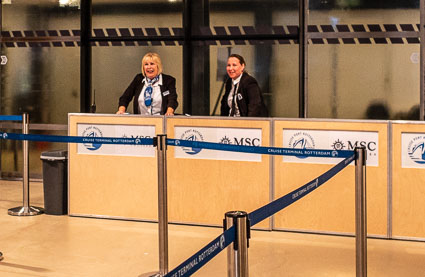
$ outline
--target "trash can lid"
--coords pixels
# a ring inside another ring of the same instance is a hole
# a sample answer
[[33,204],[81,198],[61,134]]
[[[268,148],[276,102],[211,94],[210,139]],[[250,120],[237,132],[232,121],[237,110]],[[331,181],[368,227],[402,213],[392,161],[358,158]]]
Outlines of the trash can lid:
[[68,156],[68,151],[66,150],[57,150],[53,151],[46,151],[41,153],[40,159],[43,160],[47,160],[51,161],[56,160],[66,160]]

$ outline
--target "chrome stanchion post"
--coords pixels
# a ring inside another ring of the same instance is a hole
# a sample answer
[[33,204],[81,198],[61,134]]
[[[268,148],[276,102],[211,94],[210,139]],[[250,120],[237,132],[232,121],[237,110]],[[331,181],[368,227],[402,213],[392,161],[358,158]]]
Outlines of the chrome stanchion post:
[[167,192],[167,160],[166,153],[167,147],[166,143],[167,135],[162,134],[154,138],[154,144],[157,148],[158,181],[158,222],[159,244],[159,272],[144,273],[138,277],[152,276],[158,277],[166,275],[168,272],[168,219]]
[[168,229],[167,196],[167,179],[166,156],[166,152],[167,148],[166,143],[167,136],[164,134],[162,135],[158,135],[158,143],[157,147],[158,157],[158,200],[159,230],[159,269],[161,275],[165,275],[168,271]]
[[367,229],[366,206],[366,149],[363,147],[358,147],[354,149],[356,153],[355,184],[355,199],[356,205],[355,209],[356,227],[356,277],[363,277],[367,276]]
[[[8,215],[19,216],[29,216],[36,215],[40,214],[44,212],[43,208],[30,206],[29,191],[29,144],[28,140],[23,140],[22,144],[23,160],[23,206],[12,208],[8,210]],[[24,113],[22,117],[22,124],[23,122],[22,133],[25,134],[29,133],[29,113]]]
[[248,217],[247,213],[243,211],[230,211],[225,214],[224,225],[224,229],[226,230],[235,225],[235,240],[232,247],[228,247],[227,252],[227,267],[228,277],[249,277],[248,262],[248,252],[250,233],[250,229]]

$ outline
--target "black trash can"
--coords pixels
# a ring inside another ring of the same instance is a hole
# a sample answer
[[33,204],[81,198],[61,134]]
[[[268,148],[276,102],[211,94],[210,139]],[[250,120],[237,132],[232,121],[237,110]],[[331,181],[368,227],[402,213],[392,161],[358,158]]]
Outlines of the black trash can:
[[64,150],[59,150],[57,151],[50,151],[42,152],[40,158],[43,164],[43,177],[44,199],[44,203],[45,213],[51,215],[65,215],[68,211],[68,196],[67,173],[67,166],[68,152]]

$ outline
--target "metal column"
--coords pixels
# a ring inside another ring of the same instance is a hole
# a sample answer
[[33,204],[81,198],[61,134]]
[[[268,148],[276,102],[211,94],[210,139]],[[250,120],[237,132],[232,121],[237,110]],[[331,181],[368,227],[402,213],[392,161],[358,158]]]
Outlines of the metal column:
[[[45,211],[39,207],[34,207],[30,206],[29,191],[29,144],[28,140],[23,140],[22,144],[23,160],[23,206],[21,206],[9,209],[8,212],[9,215],[18,216],[28,216],[37,215],[42,213]],[[24,113],[22,117],[23,121],[22,132],[24,135],[29,133],[29,113]]]
[[143,273],[140,277],[150,276],[155,277],[165,276],[168,272],[168,216],[167,193],[167,161],[166,152],[167,148],[166,143],[167,135],[162,134],[154,138],[154,144],[157,148],[158,181],[158,215],[159,259],[159,272]]
[[81,18],[80,22],[81,26],[80,45],[80,112],[85,113],[90,112],[90,103],[94,103],[90,100],[91,96],[92,80],[92,50],[91,45],[92,19],[92,0],[85,0],[81,2]]
[[420,116],[419,120],[425,120],[425,102],[424,104],[425,98],[425,52],[425,32],[424,28],[425,22],[425,5],[424,1],[419,1],[420,3],[420,24],[419,28],[420,42],[420,79],[419,77],[420,83]]
[[308,91],[307,87],[308,83],[308,35],[307,37],[308,32],[307,28],[308,24],[308,11],[309,0],[299,0],[299,56],[299,118],[308,118]]
[[356,277],[363,277],[367,276],[367,230],[366,207],[366,151],[364,147],[360,148],[356,147],[355,149],[357,160],[356,158],[355,177],[355,208],[356,230]]
[[230,247],[228,247],[227,254],[227,260],[228,268],[227,266],[228,277],[249,277],[248,262],[248,246],[249,248],[248,240],[250,236],[249,231],[249,225],[248,216],[246,212],[242,211],[230,211],[225,214],[224,229],[228,229],[233,226],[235,226],[235,234],[236,232],[235,240],[233,244],[233,249]]

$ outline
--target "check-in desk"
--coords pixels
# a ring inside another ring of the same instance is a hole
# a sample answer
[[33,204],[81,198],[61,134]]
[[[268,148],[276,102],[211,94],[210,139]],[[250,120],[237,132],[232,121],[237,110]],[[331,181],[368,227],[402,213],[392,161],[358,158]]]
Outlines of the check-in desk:
[[[157,190],[158,180],[156,150],[153,146],[139,145],[78,144],[70,143],[68,147],[69,163],[69,215],[132,219],[152,221],[156,221],[158,208],[157,202],[158,196]],[[69,130],[69,135],[74,136],[123,137],[153,137],[157,134],[163,133],[163,117],[146,117],[130,115],[69,114],[68,118]]]
[[[277,147],[351,150],[355,146],[367,146],[367,227],[368,235],[386,237],[388,233],[388,193],[387,189],[388,183],[387,151],[388,147],[388,122],[353,121],[298,120],[274,120],[274,142]],[[350,165],[327,182],[314,192],[275,215],[274,220],[274,229],[281,230],[350,234],[355,233],[355,170],[354,165]],[[285,157],[275,156],[274,167],[275,198],[282,196],[314,179],[328,170],[342,159],[324,158]]]
[[[169,220],[175,222],[222,226],[222,222],[225,212],[236,210],[250,212],[268,203],[271,198],[270,164],[271,158],[267,155],[199,149],[187,149],[180,147],[169,147],[167,152],[168,158],[168,186]],[[167,133],[169,138],[241,145],[270,146],[270,120],[252,119],[237,119],[206,117],[168,117],[166,125]],[[254,226],[257,228],[270,229],[270,218]]]
[[[168,146],[167,156],[168,204],[168,218],[170,222],[193,224],[222,226],[222,222],[225,212],[236,210],[252,211],[268,203],[271,199],[270,164],[271,158],[265,155]],[[72,215],[157,221],[158,198],[157,189],[158,184],[156,150],[151,146],[153,152],[139,156],[135,151],[146,146],[101,145],[99,149],[92,145],[76,144],[69,144],[69,210]],[[69,114],[69,135],[87,136],[120,137],[152,136],[163,133],[163,122],[166,121],[166,132],[169,138],[244,145],[270,146],[270,120],[251,120],[205,117],[145,117],[130,115],[107,115]],[[268,219],[255,226],[264,229],[271,229],[270,220]],[[150,129],[136,129],[150,126]]]
[[[251,119],[220,117],[147,117],[131,115],[69,114],[69,136],[150,137],[166,133],[168,138],[240,145],[293,148],[351,150],[356,146],[365,146],[367,151],[366,185],[367,189],[367,230],[369,236],[425,240],[425,234],[425,143],[425,126],[422,122],[294,119]],[[168,146],[167,156],[168,204],[168,222],[200,225],[221,226],[225,212],[236,210],[251,212],[286,194],[323,174],[341,160],[336,158],[277,156],[172,146]],[[158,183],[156,148],[152,146],[133,145],[81,144],[69,143],[69,211],[70,215],[157,221]],[[266,220],[257,224],[256,228],[333,234],[353,234],[355,230],[355,166],[350,165],[313,192]]]
[[425,240],[425,139],[425,124],[422,122],[409,122],[395,121],[391,123],[392,129],[392,140],[393,144],[392,151],[392,230],[392,236],[396,238],[410,238]]

